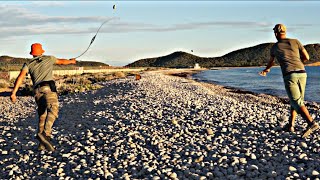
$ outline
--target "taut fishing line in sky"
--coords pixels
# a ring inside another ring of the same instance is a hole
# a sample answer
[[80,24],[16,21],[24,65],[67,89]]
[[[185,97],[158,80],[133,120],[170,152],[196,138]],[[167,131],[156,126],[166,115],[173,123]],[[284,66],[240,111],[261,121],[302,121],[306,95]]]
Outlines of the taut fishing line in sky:
[[[87,52],[94,41],[102,26],[106,23],[112,20],[113,19],[109,19],[105,21],[101,24],[96,33],[91,40],[90,44],[89,45],[85,51],[83,53],[76,57],[74,58],[76,59],[80,57],[86,53]],[[115,11],[116,7],[116,5],[113,5],[113,11]]]

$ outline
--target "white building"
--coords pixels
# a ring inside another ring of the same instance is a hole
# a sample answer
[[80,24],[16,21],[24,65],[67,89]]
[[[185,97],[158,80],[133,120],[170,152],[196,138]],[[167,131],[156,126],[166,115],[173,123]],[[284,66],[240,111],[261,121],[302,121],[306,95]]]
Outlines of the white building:
[[201,68],[197,62],[194,67],[194,69],[200,69]]

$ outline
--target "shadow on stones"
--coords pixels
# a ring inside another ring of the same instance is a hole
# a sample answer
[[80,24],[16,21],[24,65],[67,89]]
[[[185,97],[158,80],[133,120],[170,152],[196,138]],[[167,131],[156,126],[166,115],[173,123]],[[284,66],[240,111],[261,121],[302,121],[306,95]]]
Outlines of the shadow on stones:
[[[86,135],[89,130],[93,133],[93,137],[97,135],[97,129],[110,139],[114,136],[114,132],[107,132],[107,126],[116,124],[117,119],[111,120],[102,116],[98,117],[94,114],[95,112],[109,110],[114,117],[117,117],[117,111],[114,107],[121,107],[122,101],[117,101],[110,104],[105,104],[97,107],[92,100],[106,96],[123,96],[131,87],[127,86],[125,83],[114,84],[105,87],[94,92],[90,92],[68,95],[59,97],[59,116],[56,120],[53,126],[53,138],[52,142],[56,148],[55,152],[41,151],[37,150],[38,141],[36,135],[38,128],[38,116],[35,109],[32,115],[24,119],[20,119],[16,122],[12,122],[0,121],[0,129],[3,134],[2,137],[4,141],[0,143],[1,157],[3,164],[0,164],[0,168],[4,170],[0,178],[8,179],[17,176],[8,176],[12,168],[5,168],[10,164],[17,165],[21,171],[14,174],[20,175],[26,172],[33,178],[48,177],[58,178],[57,171],[57,163],[66,163],[63,169],[66,176],[78,178],[88,178],[105,177],[95,173],[84,174],[84,172],[94,166],[97,159],[93,160],[92,158],[97,158],[94,152],[88,152],[87,149],[94,145],[98,151],[103,152],[104,144],[108,147],[113,147],[112,140],[110,144],[101,138],[98,138],[97,141],[93,141]],[[71,171],[80,164],[80,159],[85,159],[87,165],[82,164],[81,171],[77,172]],[[71,159],[62,156],[69,153],[79,157],[76,159]],[[80,100],[68,103],[63,100],[67,98]],[[114,148],[106,148],[105,154],[113,152]],[[48,162],[50,168],[44,169],[42,166]],[[79,152],[70,152],[76,148],[79,148]],[[76,154],[81,151],[86,152],[82,155]],[[24,155],[27,155],[27,160],[23,159]],[[4,127],[10,128],[4,132]],[[75,145],[79,142],[82,146]],[[42,175],[38,174],[43,171]],[[102,95],[99,91],[103,91]],[[115,129],[120,128],[115,126]],[[91,119],[93,117],[96,119]]]
[[[222,175],[226,176],[230,175],[238,179],[262,179],[275,178],[286,179],[288,176],[291,179],[304,179],[318,177],[312,175],[312,170],[320,171],[320,169],[317,165],[320,161],[318,157],[319,149],[315,147],[312,141],[317,137],[318,131],[311,134],[309,138],[305,139],[302,138],[302,129],[300,129],[295,133],[284,132],[279,128],[272,128],[269,123],[256,123],[245,125],[234,122],[229,128],[228,132],[221,132],[222,126],[217,133],[216,131],[213,142],[220,136],[224,134],[226,136],[231,133],[231,128],[234,132],[236,129],[238,133],[234,133],[232,137],[224,139],[218,146],[217,150],[221,156],[226,156],[227,158],[220,163],[220,172],[214,171],[214,174],[218,177]],[[240,174],[234,171],[234,167],[230,166],[232,163],[232,157],[245,158],[245,163],[238,162],[236,166],[241,168],[236,168]],[[221,153],[221,150],[230,145],[233,147],[225,153]],[[238,142],[240,144],[236,147],[232,146],[233,142]],[[218,162],[220,158],[215,157],[212,161]],[[290,166],[294,167],[297,170],[289,170]],[[254,154],[256,158],[251,158],[250,154]],[[240,169],[244,169],[244,173],[239,172]],[[305,154],[306,158],[299,155]],[[298,124],[296,128],[300,128]],[[257,170],[254,166],[258,167]],[[230,167],[233,169],[231,172]]]
[[[65,162],[64,171],[65,175],[75,178],[95,178],[104,176],[90,170],[96,165],[97,160],[108,165],[108,170],[115,168],[117,172],[113,179],[122,177],[124,173],[130,173],[132,179],[151,178],[157,175],[157,170],[169,168],[176,172],[179,178],[181,174],[185,177],[195,178],[196,173],[200,178],[210,172],[214,175],[207,178],[227,179],[226,176],[231,176],[235,179],[266,179],[273,176],[283,179],[290,176],[297,179],[306,179],[313,176],[309,169],[320,170],[316,165],[320,163],[318,156],[319,152],[311,142],[317,135],[317,133],[312,134],[308,139],[301,139],[301,129],[296,134],[281,132],[271,127],[271,124],[266,119],[249,124],[234,122],[227,127],[218,127],[212,138],[201,142],[185,143],[185,140],[178,139],[173,142],[167,140],[174,135],[165,130],[171,128],[177,133],[183,129],[164,123],[165,128],[154,130],[156,124],[150,124],[150,120],[155,121],[162,120],[156,118],[145,120],[139,117],[127,118],[118,112],[121,107],[129,111],[130,102],[121,97],[136,91],[124,81],[96,91],[95,93],[88,92],[84,94],[61,96],[59,100],[61,105],[59,115],[54,125],[54,144],[58,150],[54,152],[37,152],[36,144],[28,146],[24,149],[22,145],[37,141],[34,136],[37,130],[37,116],[24,119],[16,123],[0,122],[0,126],[20,127],[20,130],[12,128],[3,136],[6,142],[0,145],[2,150],[8,151],[8,155],[3,155],[7,162],[0,165],[0,169],[5,169],[8,164],[17,164],[24,172],[28,172],[32,178],[37,177],[38,171],[45,171],[44,175],[57,178],[57,167],[45,170],[41,168],[43,164],[48,163],[53,167]],[[174,147],[181,148],[181,151],[172,153],[163,152],[163,148],[154,144],[151,139],[156,136],[169,138],[162,143],[162,147]],[[130,146],[130,140],[155,157],[147,157],[154,162],[147,162],[141,150]],[[245,158],[245,164],[240,162],[232,167],[232,157]],[[205,129],[192,129],[190,137],[205,133]],[[21,148],[17,150],[20,154],[11,151],[16,141],[21,142]],[[28,153],[31,160],[24,162],[19,160],[20,156]],[[119,98],[109,103],[102,103],[105,98],[119,96]],[[201,161],[199,155],[190,153],[204,151],[208,154]],[[143,102],[144,93],[140,92],[134,97]],[[116,152],[116,147],[127,150],[127,155]],[[175,156],[184,163],[185,167],[182,167],[174,160]],[[252,159],[247,153],[248,148],[255,155],[257,159]],[[68,154],[77,155],[77,159],[68,158],[63,155]],[[124,160],[129,160],[128,168],[121,167]],[[98,116],[97,113],[105,110],[108,114],[108,118],[104,115]],[[53,157],[55,161],[44,159],[44,155]],[[228,157],[222,160],[218,157],[213,156],[217,154]],[[302,153],[307,155],[308,159],[298,158]],[[204,121],[196,120],[195,124],[203,125]],[[82,165],[80,171],[73,171],[78,165]],[[296,167],[296,172],[289,171],[290,166]],[[133,136],[128,135],[136,131],[141,135]],[[102,101],[98,106],[92,101],[100,100]],[[91,146],[95,147],[95,152],[88,151]],[[223,140],[214,146],[213,143],[219,139]],[[148,166],[157,166],[157,169],[148,169]],[[189,109],[190,116],[197,113]],[[231,146],[229,150],[223,151],[227,146]],[[10,168],[3,172],[8,175]],[[70,103],[69,99],[79,99]],[[244,173],[237,174],[242,168]],[[30,150],[34,150],[34,154],[29,154]],[[294,177],[294,172],[301,176]],[[300,145],[305,142],[306,148]],[[252,165],[258,166],[257,171]],[[227,128],[227,131],[222,131],[222,128]],[[5,136],[8,132],[13,135]],[[81,164],[82,158],[86,162]],[[88,135],[89,130],[93,135]],[[70,152],[77,148],[76,152]],[[90,174],[84,174],[87,170]],[[316,111],[311,108],[310,112]],[[102,155],[99,159],[97,154]],[[219,138],[222,134],[224,138]],[[83,151],[83,155],[78,154]],[[135,164],[130,164],[134,160]],[[168,176],[160,177],[164,179]],[[239,143],[232,146],[235,142]],[[143,112],[147,114],[151,112]]]

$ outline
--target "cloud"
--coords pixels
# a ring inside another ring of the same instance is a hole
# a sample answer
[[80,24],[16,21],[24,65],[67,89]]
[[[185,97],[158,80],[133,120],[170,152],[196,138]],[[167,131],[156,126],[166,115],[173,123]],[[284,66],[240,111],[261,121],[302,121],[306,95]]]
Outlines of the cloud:
[[[285,25],[287,26],[287,30],[291,32],[299,31],[303,29],[312,27],[316,25],[317,24],[300,23],[302,24],[295,24]],[[272,30],[275,24],[271,24],[271,25],[265,27],[257,30],[257,31],[264,32],[273,32]]]
[[[67,16],[52,16],[36,13],[29,10],[24,7],[15,5],[0,5],[1,10],[0,13],[0,37],[21,36],[25,36],[39,34],[43,34],[47,35],[52,34],[71,34],[94,33],[102,22],[108,21],[100,31],[102,33],[117,33],[140,32],[167,32],[213,28],[237,28],[250,29],[250,31],[255,31],[270,32],[270,30],[274,24],[267,22],[243,21],[218,21],[196,22],[185,23],[166,25],[160,25],[148,23],[134,22],[125,22],[113,17],[99,16],[85,16],[81,17]],[[38,5],[44,6],[53,4],[62,6],[64,3],[56,2],[32,2]],[[291,25],[294,29],[312,26],[311,24],[294,24],[296,25]]]
[[[35,13],[30,11],[25,8],[18,5],[0,5],[0,37],[21,36],[31,35],[38,34],[54,34],[85,33],[92,32],[92,29],[87,26],[83,26],[86,23],[91,23],[100,24],[101,22],[110,21],[117,18],[112,17],[98,16],[71,17],[69,16],[51,16]],[[82,26],[79,27],[79,23]]]
[[65,3],[61,1],[34,1],[30,2],[30,5],[33,7],[61,7],[65,5]]
[[[251,31],[270,32],[274,25],[274,23],[266,22],[244,21],[216,21],[198,22],[175,24],[164,26],[152,24],[141,23],[123,22],[118,21],[116,22],[109,23],[109,28],[102,29],[102,32],[140,32],[164,32],[177,31],[201,29],[213,28],[225,28],[242,29]],[[293,24],[287,26],[295,30],[310,27],[315,25],[312,24]]]
[[27,10],[27,9],[17,6],[0,5],[1,10],[0,13],[0,26],[4,26],[9,28],[14,27],[23,27],[33,25],[41,25],[53,23],[89,23],[87,22],[94,23],[98,23],[111,19],[111,17],[100,16],[88,17],[81,17],[59,16],[49,16],[41,14],[38,14]]
[[153,24],[135,23],[122,22],[116,23],[110,23],[109,26],[113,26],[113,28],[104,29],[103,32],[134,32],[141,31],[158,32],[162,32],[177,31],[186,30],[203,29],[215,27],[218,28],[224,28],[228,27],[237,28],[249,28],[251,29],[268,28],[274,26],[271,23],[247,21],[210,21],[206,22],[196,22],[188,23],[174,24],[167,26],[162,26]]

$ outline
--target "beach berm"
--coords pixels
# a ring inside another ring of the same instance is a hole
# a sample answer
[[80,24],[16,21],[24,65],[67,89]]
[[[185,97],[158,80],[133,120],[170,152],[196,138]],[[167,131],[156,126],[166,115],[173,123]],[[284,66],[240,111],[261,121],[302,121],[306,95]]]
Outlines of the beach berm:
[[[297,119],[296,131],[294,133],[281,131],[281,127],[288,115],[289,104],[284,103],[279,98],[267,95],[260,95],[240,93],[220,86],[197,82],[189,78],[167,75],[166,71],[152,71],[142,73],[139,82],[132,76],[120,79],[116,79],[100,83],[104,87],[98,90],[60,96],[59,101],[61,110],[53,128],[53,139],[56,151],[37,151],[36,137],[29,135],[37,132],[34,125],[37,121],[35,106],[33,97],[19,97],[14,106],[8,97],[0,97],[0,156],[0,166],[1,172],[0,179],[40,179],[44,178],[105,179],[266,179],[270,178],[311,179],[319,178],[319,139],[318,132],[313,133],[306,139],[300,137],[306,125],[301,119]],[[315,110],[310,107],[310,114],[315,115]]]

